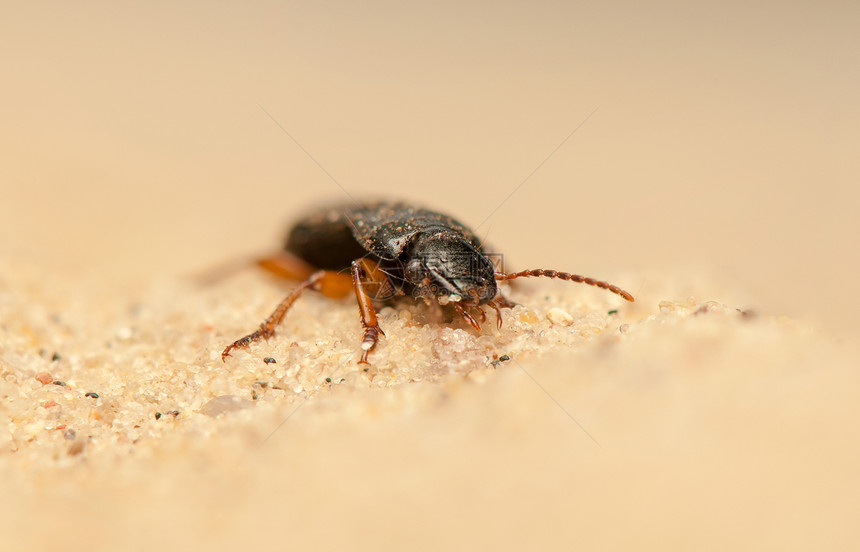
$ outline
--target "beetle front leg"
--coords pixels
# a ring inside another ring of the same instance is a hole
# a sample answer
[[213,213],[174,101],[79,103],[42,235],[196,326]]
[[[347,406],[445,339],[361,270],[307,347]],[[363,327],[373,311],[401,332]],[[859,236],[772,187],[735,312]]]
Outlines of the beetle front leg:
[[361,317],[361,321],[364,331],[361,345],[362,353],[359,364],[369,364],[367,359],[369,354],[376,346],[378,342],[380,334],[385,335],[378,324],[377,316],[370,297],[367,293],[362,284],[361,279],[363,269],[357,261],[353,261],[351,270],[353,283]]
[[491,302],[501,308],[512,308],[518,305],[514,302],[508,299],[499,291],[496,296]]
[[226,358],[231,355],[231,350],[245,348],[251,344],[261,339],[267,339],[275,334],[275,329],[282,321],[292,305],[305,290],[310,289],[322,292],[330,296],[337,296],[343,286],[342,281],[346,276],[330,271],[322,270],[314,273],[306,280],[297,286],[277,307],[272,313],[260,326],[257,330],[236,341],[224,349],[221,356],[222,362],[226,362]]

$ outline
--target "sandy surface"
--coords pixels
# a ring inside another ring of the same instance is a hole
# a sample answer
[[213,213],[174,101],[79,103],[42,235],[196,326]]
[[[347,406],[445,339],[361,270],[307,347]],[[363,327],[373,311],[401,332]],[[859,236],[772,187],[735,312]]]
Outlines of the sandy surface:
[[[0,20],[0,62],[5,73],[0,116],[0,549],[324,548],[339,549],[857,549],[860,502],[860,359],[854,283],[858,281],[860,96],[856,5],[811,3],[779,4],[550,6],[400,8],[379,4],[212,6],[21,6]],[[289,219],[317,201],[359,196],[397,195],[451,213],[475,228],[516,268],[555,268],[608,279],[636,295],[633,305],[600,290],[559,282],[527,281],[509,293],[522,306],[505,313],[505,327],[478,334],[461,324],[426,323],[424,310],[410,304],[380,311],[384,338],[367,374],[355,366],[359,327],[355,304],[309,294],[296,304],[277,336],[221,363],[220,350],[258,325],[291,286],[248,268],[205,286],[194,278],[202,269],[277,247]]]
[[176,281],[155,283],[133,300],[92,287],[60,284],[12,261],[2,275],[4,288],[28,291],[2,294],[2,385],[4,424],[0,476],[4,482],[4,539],[18,549],[56,544],[85,550],[163,545],[229,549],[257,543],[394,549],[419,540],[419,548],[566,546],[570,541],[601,548],[844,548],[857,539],[860,377],[856,351],[826,335],[790,320],[699,299],[655,302],[647,296],[628,308],[611,296],[558,284],[535,284],[510,293],[522,306],[506,313],[504,329],[479,335],[460,324],[422,324],[420,307],[384,308],[380,319],[387,336],[374,356],[374,369],[366,374],[355,365],[359,331],[354,304],[308,295],[290,315],[281,334],[221,364],[220,348],[249,329],[283,293],[283,286],[251,271],[204,289]]

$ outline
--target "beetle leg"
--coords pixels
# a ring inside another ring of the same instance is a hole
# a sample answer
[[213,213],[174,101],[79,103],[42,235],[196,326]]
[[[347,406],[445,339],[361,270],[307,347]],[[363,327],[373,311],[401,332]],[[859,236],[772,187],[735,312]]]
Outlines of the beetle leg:
[[[257,260],[258,266],[278,277],[296,280],[305,280],[313,274],[315,269],[301,259],[286,251],[280,251],[268,256]],[[316,289],[329,298],[341,298],[350,294],[352,286],[350,278],[344,275],[329,271]]]
[[480,332],[481,327],[477,320],[460,305],[455,303],[454,306],[455,310],[459,313],[461,317],[475,329]]
[[314,268],[294,255],[284,250],[280,250],[257,260],[257,265],[273,275],[284,278],[294,280],[305,280],[311,276],[314,272]]
[[498,292],[496,296],[492,301],[492,303],[495,303],[498,307],[503,308],[512,308],[518,304],[510,300],[503,296],[501,292]]
[[380,334],[384,336],[384,333],[378,325],[377,316],[370,297],[365,290],[362,284],[361,279],[363,269],[357,261],[353,261],[351,270],[353,285],[361,316],[361,321],[364,331],[361,345],[362,353],[359,364],[369,364],[367,358],[369,353],[376,347]]
[[481,324],[486,323],[487,317],[485,312],[482,308],[478,307],[476,307],[477,310],[481,317]]
[[495,310],[497,321],[497,328],[500,329],[502,328],[502,318],[500,308],[500,306],[503,307],[506,305],[500,305],[497,301],[497,297],[489,302],[487,304]]
[[365,279],[364,287],[373,300],[378,301],[384,301],[393,297],[397,294],[389,276],[379,265],[379,264],[368,258],[362,258],[357,261],[361,268]]
[[222,362],[225,362],[231,351],[237,348],[246,348],[252,343],[262,338],[268,338],[274,335],[275,327],[280,324],[289,309],[302,292],[309,288],[319,290],[324,289],[327,282],[335,282],[340,275],[325,270],[314,273],[306,280],[297,286],[276,308],[272,313],[260,326],[258,330],[236,341],[224,349],[222,353]]

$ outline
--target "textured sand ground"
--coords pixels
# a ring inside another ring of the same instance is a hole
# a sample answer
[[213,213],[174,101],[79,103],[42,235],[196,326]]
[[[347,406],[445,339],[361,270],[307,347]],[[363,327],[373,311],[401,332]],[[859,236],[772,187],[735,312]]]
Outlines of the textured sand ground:
[[[405,306],[381,311],[387,336],[375,355],[374,373],[365,374],[354,364],[359,332],[354,304],[310,295],[299,302],[279,335],[222,364],[219,353],[224,344],[253,326],[285,290],[282,285],[250,269],[209,288],[178,280],[156,282],[132,296],[74,281],[59,282],[43,268],[9,261],[3,264],[0,337],[2,415],[3,540],[15,548],[101,549],[204,546],[209,549],[323,545],[378,549],[418,544],[421,549],[481,546],[497,548],[565,547],[570,541],[601,548],[695,548],[844,549],[857,539],[860,384],[855,351],[828,336],[790,320],[701,299],[640,297],[636,305],[620,305],[614,296],[580,286],[530,282],[510,294],[525,305],[505,314],[505,329],[479,335],[460,324],[421,324],[421,308]],[[571,318],[550,323],[550,308],[564,310]],[[490,363],[504,353],[512,359]]]

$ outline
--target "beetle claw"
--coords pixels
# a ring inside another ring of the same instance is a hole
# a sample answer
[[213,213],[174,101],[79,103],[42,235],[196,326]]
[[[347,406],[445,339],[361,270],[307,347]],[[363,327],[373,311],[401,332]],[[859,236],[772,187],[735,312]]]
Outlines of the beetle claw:
[[468,323],[477,331],[481,332],[481,327],[477,320],[460,305],[455,303],[455,308],[464,320]]
[[492,307],[495,311],[496,315],[497,329],[501,329],[503,324],[501,312],[499,303],[498,305],[495,298],[487,304]]

